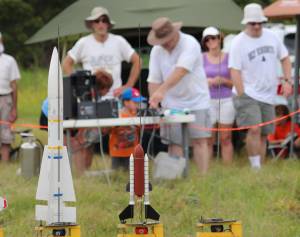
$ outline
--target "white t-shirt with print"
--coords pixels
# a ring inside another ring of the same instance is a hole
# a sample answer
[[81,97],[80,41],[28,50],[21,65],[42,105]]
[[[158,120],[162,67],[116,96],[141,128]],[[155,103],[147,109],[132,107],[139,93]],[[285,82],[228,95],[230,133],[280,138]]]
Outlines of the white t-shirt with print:
[[0,95],[4,95],[8,94],[12,92],[12,87],[11,89],[10,83],[15,80],[19,80],[20,78],[20,73],[15,59],[11,56],[7,54],[2,53],[1,55],[0,53]]
[[[267,29],[263,29],[261,37],[256,38],[250,37],[244,32],[242,32],[235,37],[232,43],[229,55],[229,68],[240,70],[244,87],[245,93],[249,96],[259,101],[271,104],[274,104],[274,101],[277,90],[278,82],[278,61],[288,56],[288,51],[284,45],[277,37],[274,33]],[[235,89],[233,93],[236,93]]]
[[79,39],[74,46],[67,54],[73,59],[75,63],[82,63],[83,69],[87,70],[91,70],[93,72],[98,69],[103,69],[112,74],[113,78],[113,84],[110,90],[110,94],[114,89],[119,87],[122,85],[121,74],[121,65],[122,61],[130,62],[131,58],[134,52],[134,50],[126,40],[122,36],[116,35],[109,33],[106,41],[102,43],[96,40],[93,34],[88,35]]
[[179,41],[171,53],[170,53],[161,46],[153,46],[150,56],[149,69],[149,75],[147,81],[150,83],[163,83],[174,70],[177,66],[186,69],[189,73],[184,76],[176,85],[167,91],[162,102],[162,107],[170,109],[183,109],[188,108],[192,110],[206,109],[210,107],[209,102],[210,101],[207,81],[203,66],[203,60],[200,46],[194,37],[180,32],[180,36]]

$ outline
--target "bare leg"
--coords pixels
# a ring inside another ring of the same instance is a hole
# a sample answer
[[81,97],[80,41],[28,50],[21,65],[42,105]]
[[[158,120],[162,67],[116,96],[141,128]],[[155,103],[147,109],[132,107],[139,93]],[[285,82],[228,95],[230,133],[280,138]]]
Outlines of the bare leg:
[[89,146],[91,147],[86,148],[84,152],[85,156],[85,169],[89,169],[90,168],[92,164],[93,152],[93,145]]
[[213,147],[214,149],[214,145],[216,138],[216,132],[212,132],[212,137],[208,138],[208,145],[209,157],[211,160],[214,156],[214,151]]
[[[230,131],[224,131],[220,132],[221,147],[221,151],[222,159],[224,164],[228,164],[232,163],[233,155],[232,135],[232,132]],[[232,128],[232,127],[231,123],[230,125],[220,124],[220,128]]]
[[207,173],[209,164],[209,153],[208,142],[208,138],[196,138],[198,139],[193,139],[193,145],[194,159],[198,168],[198,169],[202,175],[203,174]]
[[7,162],[9,161],[10,155],[10,144],[2,144],[1,147],[1,157],[2,161]]
[[86,169],[86,165],[85,154],[84,149],[77,151],[76,152],[72,154],[72,158],[74,162],[76,173],[79,177],[80,176],[83,174]]
[[260,152],[261,160],[262,161],[265,159],[266,153],[267,136],[261,136],[261,144],[260,148],[261,148]]
[[261,129],[258,127],[254,127],[256,128],[250,128],[247,133],[246,142],[246,147],[248,154],[248,156],[253,156],[260,155],[261,147]]

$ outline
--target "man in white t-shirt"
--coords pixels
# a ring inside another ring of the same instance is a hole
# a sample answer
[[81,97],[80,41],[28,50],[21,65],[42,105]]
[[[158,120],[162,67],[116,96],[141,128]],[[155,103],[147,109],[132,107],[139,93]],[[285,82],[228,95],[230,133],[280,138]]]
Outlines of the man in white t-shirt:
[[[0,32],[0,94],[0,120],[5,121],[9,123],[13,123],[17,118],[17,82],[20,78],[20,73],[16,62],[14,58],[9,55],[4,53],[4,47],[2,39],[2,35]],[[13,140],[13,135],[11,131],[11,128],[9,124],[1,124],[0,127],[1,156],[1,160],[6,162],[9,161],[10,145]]]
[[[138,78],[140,71],[140,59],[138,55],[126,40],[121,36],[109,33],[109,30],[116,24],[110,19],[108,10],[102,7],[96,7],[91,11],[91,15],[85,19],[86,27],[92,30],[92,33],[79,39],[74,46],[69,52],[63,63],[63,69],[65,74],[70,75],[73,71],[73,65],[80,62],[85,70],[91,70],[93,74],[102,70],[111,73],[114,80],[113,85],[109,93],[112,96],[119,96],[125,88],[133,87]],[[132,65],[129,77],[125,85],[122,86],[121,73],[121,65],[122,61],[131,62]]]
[[[153,46],[150,56],[148,83],[150,98],[149,102],[151,107],[157,108],[160,102],[163,109],[174,109],[178,110],[189,109],[196,117],[196,122],[189,124],[189,134],[192,141],[194,158],[201,173],[207,173],[209,157],[208,148],[208,139],[211,135],[211,131],[201,129],[211,127],[209,108],[209,93],[207,81],[204,71],[200,45],[195,38],[180,31],[182,24],[181,22],[172,23],[168,18],[162,17],[155,20],[152,24],[152,28],[147,39],[148,43]],[[169,154],[172,156],[183,157],[181,137],[182,135],[179,125],[169,125],[162,128],[162,136],[169,140]]]
[[278,61],[280,61],[282,66],[283,74],[282,86],[284,95],[287,96],[291,94],[291,64],[287,49],[279,39],[272,32],[267,29],[262,28],[262,23],[266,22],[267,20],[260,5],[253,3],[244,7],[244,17],[241,23],[245,25],[245,30],[236,36],[232,43],[229,57],[229,65],[236,95],[234,98],[234,103],[237,114],[237,122],[239,126],[250,126],[247,132],[246,145],[250,163],[252,168],[259,169],[261,166],[261,159],[264,158],[266,150],[266,141],[267,135],[273,132],[274,125],[270,124],[259,127],[255,125],[269,121],[275,118],[273,106],[279,82],[277,75],[277,71]]
[[[83,69],[92,71],[92,74],[107,73],[111,74],[113,79],[113,84],[107,94],[103,96],[108,97],[118,97],[122,93],[124,89],[134,86],[139,76],[141,65],[141,61],[139,56],[125,39],[121,36],[109,33],[109,30],[116,24],[110,18],[108,10],[102,7],[96,7],[92,9],[90,16],[85,19],[86,27],[92,31],[92,33],[79,39],[70,51],[64,60],[63,65],[63,70],[66,75],[70,75],[73,71],[73,65],[81,62]],[[81,151],[88,155],[82,156],[79,152],[73,155],[74,163],[79,174],[83,173],[91,164],[92,154],[89,150],[93,150],[89,147]],[[131,70],[127,81],[125,85],[122,85],[121,72],[121,67],[122,61],[131,62],[132,64]]]

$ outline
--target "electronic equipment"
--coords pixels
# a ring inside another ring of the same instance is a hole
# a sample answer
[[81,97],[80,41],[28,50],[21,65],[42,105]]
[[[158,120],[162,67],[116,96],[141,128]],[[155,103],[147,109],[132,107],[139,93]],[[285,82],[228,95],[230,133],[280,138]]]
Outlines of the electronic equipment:
[[96,114],[97,118],[118,118],[119,116],[119,104],[118,100],[114,99],[106,99],[108,100],[103,100],[96,103]]
[[100,97],[97,93],[96,77],[92,75],[90,71],[84,70],[74,72],[70,77],[65,77],[63,81],[64,93],[64,119],[84,119],[107,118],[118,118],[118,101],[114,99],[106,100],[100,100]]
[[196,237],[214,237],[218,236],[223,237],[242,237],[242,225],[240,221],[234,220],[225,220],[221,218],[214,218],[204,219],[202,217],[197,225],[197,227],[199,230],[196,235]]

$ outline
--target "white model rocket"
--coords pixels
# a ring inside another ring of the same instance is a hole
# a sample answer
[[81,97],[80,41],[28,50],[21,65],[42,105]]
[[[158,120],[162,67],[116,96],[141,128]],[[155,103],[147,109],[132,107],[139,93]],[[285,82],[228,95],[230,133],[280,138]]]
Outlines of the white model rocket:
[[1,197],[0,198],[0,211],[1,211],[7,208],[7,200],[5,198]]
[[63,225],[76,223],[76,207],[66,207],[64,202],[75,202],[76,200],[67,149],[63,144],[63,92],[62,73],[57,49],[55,47],[52,54],[49,70],[48,79],[48,145],[45,146],[42,161],[36,196],[36,200],[48,201],[48,205],[36,205],[36,220],[41,221],[46,221],[46,225]]

